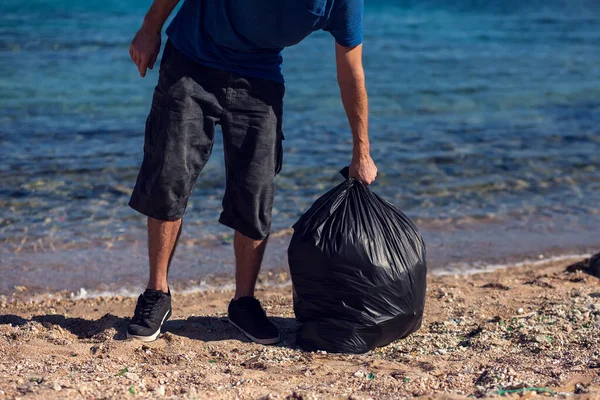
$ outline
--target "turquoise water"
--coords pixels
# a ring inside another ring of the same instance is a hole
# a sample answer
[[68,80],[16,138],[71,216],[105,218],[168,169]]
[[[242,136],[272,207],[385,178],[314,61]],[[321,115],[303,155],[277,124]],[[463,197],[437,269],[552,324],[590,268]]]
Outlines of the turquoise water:
[[[560,254],[599,248],[600,199],[600,3],[594,0],[552,1],[432,1],[366,1],[364,57],[371,108],[370,127],[373,155],[381,173],[373,189],[418,221],[428,242],[433,268],[445,268],[454,262],[491,262],[549,253]],[[128,57],[128,46],[149,4],[145,1],[1,1],[0,8],[0,268],[6,279],[0,281],[0,293],[8,293],[15,284],[27,284],[45,291],[137,282],[145,272],[144,219],[126,206],[142,157],[143,129],[157,75],[155,70],[142,80]],[[336,172],[349,162],[351,140],[336,84],[332,37],[318,32],[299,45],[284,51],[284,72],[287,83],[284,117],[285,165],[277,184],[274,231],[287,229],[314,200],[339,180]],[[230,233],[216,222],[224,189],[224,165],[219,141],[212,159],[197,184],[187,212],[184,238],[190,245],[181,249],[174,276],[181,280],[231,270],[230,247],[219,243]],[[267,266],[284,265],[285,239],[273,247]]]

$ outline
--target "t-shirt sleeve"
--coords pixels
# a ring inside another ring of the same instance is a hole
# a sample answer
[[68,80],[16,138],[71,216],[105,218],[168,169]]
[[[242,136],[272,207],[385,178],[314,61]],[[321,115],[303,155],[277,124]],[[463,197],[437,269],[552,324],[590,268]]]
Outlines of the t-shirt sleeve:
[[337,43],[345,47],[355,47],[362,43],[363,39],[363,24],[364,0],[334,0],[334,4],[330,14],[329,19],[323,30],[330,32],[334,37]]

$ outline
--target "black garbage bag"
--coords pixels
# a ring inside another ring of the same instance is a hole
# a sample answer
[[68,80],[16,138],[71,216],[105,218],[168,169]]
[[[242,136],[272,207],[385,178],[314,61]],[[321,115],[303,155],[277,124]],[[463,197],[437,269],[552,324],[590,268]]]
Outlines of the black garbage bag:
[[[349,179],[319,198],[294,226],[294,232],[288,251],[294,298],[294,309],[298,323],[297,344],[306,350],[322,350],[345,353],[363,353],[409,335],[420,328],[424,309],[426,285],[426,266],[424,241],[414,224],[401,212],[357,180]],[[347,167],[342,173],[347,175]]]

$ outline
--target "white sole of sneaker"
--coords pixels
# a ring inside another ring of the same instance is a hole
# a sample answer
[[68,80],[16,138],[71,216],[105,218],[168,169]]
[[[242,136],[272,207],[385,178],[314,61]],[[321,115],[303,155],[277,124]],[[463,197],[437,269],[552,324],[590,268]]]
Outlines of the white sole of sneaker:
[[266,345],[270,345],[278,343],[281,339],[280,335],[279,334],[276,338],[260,339],[255,337],[251,335],[245,331],[240,327],[229,319],[229,323],[240,331],[248,338],[252,341],[259,344]]
[[155,331],[152,335],[146,336],[142,336],[129,334],[129,331],[127,334],[127,339],[135,339],[144,342],[151,342],[157,340],[158,336],[161,334],[161,330],[164,323],[171,315],[171,310],[169,310],[169,311],[165,316],[162,321],[156,332]]

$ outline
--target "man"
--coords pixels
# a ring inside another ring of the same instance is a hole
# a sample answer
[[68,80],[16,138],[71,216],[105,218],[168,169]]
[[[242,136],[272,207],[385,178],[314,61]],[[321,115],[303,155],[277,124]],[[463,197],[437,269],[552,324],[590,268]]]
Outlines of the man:
[[[171,314],[171,297],[167,282],[167,274],[181,230],[183,216],[193,185],[211,154],[216,125],[220,124],[223,132],[226,167],[226,188],[220,222],[234,230],[234,250],[236,261],[236,293],[228,308],[229,322],[256,343],[275,344],[280,340],[279,331],[269,320],[253,293],[270,230],[274,191],[274,178],[282,167],[282,110],[284,87],[281,66],[283,48],[296,44],[314,31],[322,29],[330,32],[335,39],[338,84],[353,136],[353,150],[349,175],[369,185],[376,178],[377,169],[370,156],[367,121],[368,111],[362,59],[362,0],[186,0],[167,30],[168,40],[162,57],[159,76],[146,126],[143,163],[129,205],[148,217],[150,275],[146,291],[140,296],[127,335],[145,341],[155,340],[160,333],[161,326]],[[130,55],[142,77],[153,67],[160,50],[160,33],[164,23],[179,0],[155,0],[130,46]]]

